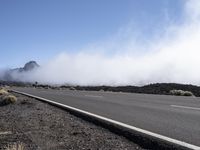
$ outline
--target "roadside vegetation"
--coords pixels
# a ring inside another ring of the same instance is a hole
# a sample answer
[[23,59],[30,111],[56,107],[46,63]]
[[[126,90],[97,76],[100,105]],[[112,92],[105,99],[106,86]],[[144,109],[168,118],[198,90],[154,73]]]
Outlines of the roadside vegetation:
[[6,89],[2,88],[0,90],[0,106],[2,106],[15,103],[17,102],[17,98],[13,95],[9,93]]
[[24,147],[23,143],[13,143],[15,144],[10,144],[4,149],[7,150],[25,150]]
[[2,88],[1,90],[0,88],[0,96],[5,95],[9,94],[8,93],[7,90],[6,90]]
[[180,96],[194,96],[194,94],[193,93],[189,91],[177,90],[171,90],[170,93],[171,95]]

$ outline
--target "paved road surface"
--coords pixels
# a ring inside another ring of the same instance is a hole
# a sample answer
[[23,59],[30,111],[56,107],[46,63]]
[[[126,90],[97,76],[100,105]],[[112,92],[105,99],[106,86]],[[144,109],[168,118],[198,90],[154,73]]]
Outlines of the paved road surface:
[[138,94],[126,93],[101,92],[83,91],[58,90],[44,89],[21,88],[14,88],[16,90],[45,98],[77,108],[118,121],[140,128],[156,133],[172,138],[192,144],[200,146],[200,98],[186,97],[165,96],[157,95]]

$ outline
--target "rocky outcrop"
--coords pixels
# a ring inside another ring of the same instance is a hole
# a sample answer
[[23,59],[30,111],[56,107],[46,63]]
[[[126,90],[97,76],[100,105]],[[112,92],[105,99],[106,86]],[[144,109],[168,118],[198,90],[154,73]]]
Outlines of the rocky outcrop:
[[15,75],[16,77],[16,75],[20,75],[20,74],[32,71],[38,68],[39,66],[36,61],[31,61],[27,62],[24,66],[24,67],[12,69],[10,69],[4,72],[0,80],[7,81],[16,81]]

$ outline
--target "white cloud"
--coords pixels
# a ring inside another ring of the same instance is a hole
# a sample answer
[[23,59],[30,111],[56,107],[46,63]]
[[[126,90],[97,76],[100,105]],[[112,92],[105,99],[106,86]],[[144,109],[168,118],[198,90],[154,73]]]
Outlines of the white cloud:
[[[25,75],[19,75],[18,78],[27,81],[37,81],[43,83],[63,84],[63,83],[83,85],[134,85],[161,82],[170,82],[185,83],[200,84],[200,58],[200,0],[187,0],[185,6],[185,22],[181,25],[172,24],[165,29],[166,31],[165,36],[159,36],[155,39],[149,40],[148,44],[137,44],[138,32],[133,32],[137,30],[131,29],[122,30],[113,38],[100,44],[94,45],[87,49],[75,54],[62,53],[46,64],[43,64],[41,68]],[[112,49],[118,51],[114,54],[108,55],[104,53]],[[144,49],[149,49],[144,52]]]

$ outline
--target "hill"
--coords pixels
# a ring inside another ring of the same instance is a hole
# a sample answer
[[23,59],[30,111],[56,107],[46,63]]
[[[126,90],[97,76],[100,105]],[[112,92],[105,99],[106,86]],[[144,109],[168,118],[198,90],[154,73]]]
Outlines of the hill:
[[[186,84],[168,83],[154,83],[156,84],[151,84],[143,86],[115,86],[117,87],[109,86],[77,86],[73,87],[74,89],[79,90],[97,91],[101,91],[100,90],[104,91],[121,92],[137,93],[154,94],[170,95],[170,91],[176,89],[176,90],[191,91],[194,95],[199,97],[200,95],[200,87],[198,86]],[[64,87],[66,86],[62,86],[60,87]],[[69,86],[68,87],[69,89]]]
[[13,81],[11,82],[17,81],[17,78],[16,77],[23,73],[29,72],[34,70],[35,69],[39,67],[39,66],[36,61],[31,61],[27,62],[24,66],[24,67],[17,68],[13,69],[10,69],[4,72],[0,79],[0,80],[5,81]]

